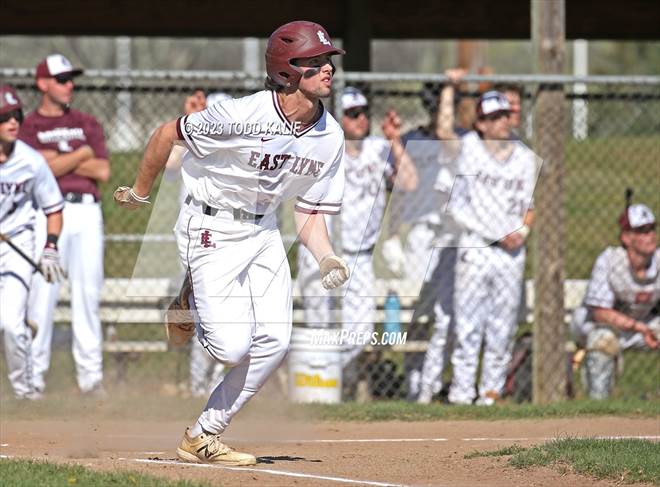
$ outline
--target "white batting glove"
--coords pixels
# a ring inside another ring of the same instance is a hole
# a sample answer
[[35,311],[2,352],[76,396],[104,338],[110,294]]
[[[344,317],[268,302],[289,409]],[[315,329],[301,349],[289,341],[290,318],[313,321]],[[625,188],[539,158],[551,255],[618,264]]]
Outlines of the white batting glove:
[[329,254],[321,259],[319,266],[320,266],[321,283],[326,290],[333,289],[340,286],[346,282],[350,276],[350,272],[348,267],[343,259],[333,254]]
[[43,276],[47,282],[52,283],[60,282],[65,279],[66,275],[60,264],[60,260],[58,250],[52,247],[45,247],[40,259],[39,266]]
[[404,272],[405,264],[406,259],[402,244],[399,237],[395,236],[383,241],[382,254],[388,269],[397,276],[402,276]]
[[149,196],[143,197],[138,196],[134,191],[132,187],[120,186],[113,192],[113,197],[116,204],[124,208],[131,210],[150,204]]

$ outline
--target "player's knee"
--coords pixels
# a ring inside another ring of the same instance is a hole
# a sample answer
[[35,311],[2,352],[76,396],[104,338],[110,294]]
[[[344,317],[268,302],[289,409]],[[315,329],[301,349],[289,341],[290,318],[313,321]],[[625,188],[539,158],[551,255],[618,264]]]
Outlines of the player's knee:
[[618,338],[614,332],[607,328],[599,327],[590,332],[587,338],[587,351],[593,351],[600,352],[612,357],[617,356],[620,350],[620,346]]
[[243,341],[241,342],[237,342],[218,344],[214,344],[211,342],[207,350],[214,359],[227,367],[234,367],[238,365],[249,357],[251,341]]

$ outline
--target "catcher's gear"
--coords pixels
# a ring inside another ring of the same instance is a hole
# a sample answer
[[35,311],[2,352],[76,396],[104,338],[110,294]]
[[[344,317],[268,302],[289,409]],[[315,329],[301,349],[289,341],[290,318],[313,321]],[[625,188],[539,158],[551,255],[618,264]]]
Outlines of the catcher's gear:
[[324,288],[329,290],[340,286],[346,282],[350,276],[350,272],[348,267],[343,259],[333,254],[323,257],[319,264],[320,268],[321,282]]
[[39,265],[42,274],[47,282],[52,283],[64,281],[65,273],[60,264],[59,254],[56,247],[45,247],[40,259]]
[[182,285],[179,295],[171,302],[165,315],[165,325],[167,337],[169,344],[174,347],[180,347],[185,345],[191,339],[195,332],[195,326],[193,313],[190,308],[188,299],[192,292],[189,276],[186,276]]
[[268,76],[277,84],[284,87],[296,87],[302,76],[302,70],[291,63],[295,59],[313,57],[326,54],[332,55],[345,54],[344,50],[337,48],[333,45],[327,32],[322,26],[316,23],[307,21],[294,21],[279,27],[270,37],[265,55],[267,72]]
[[113,194],[113,198],[118,205],[124,208],[131,210],[150,204],[149,196],[143,197],[137,195],[131,187],[123,186],[119,186]]

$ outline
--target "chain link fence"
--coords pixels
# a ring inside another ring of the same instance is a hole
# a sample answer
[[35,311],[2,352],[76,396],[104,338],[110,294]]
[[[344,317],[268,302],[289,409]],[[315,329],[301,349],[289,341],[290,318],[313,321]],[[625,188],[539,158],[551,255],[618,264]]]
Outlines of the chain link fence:
[[[335,241],[354,271],[347,288],[330,297],[314,290],[315,266],[296,243],[291,206],[280,209],[280,224],[295,278],[294,326],[347,330],[336,343],[342,354],[343,400],[405,399],[426,402],[432,399],[486,404],[509,397],[516,401],[531,400],[535,379],[560,389],[562,396],[587,397],[585,364],[580,362],[586,337],[574,337],[569,326],[574,309],[579,312],[595,260],[608,246],[620,247],[617,219],[623,210],[625,188],[634,189],[634,202],[645,203],[660,217],[660,77],[585,78],[518,76],[466,77],[457,90],[454,106],[456,131],[463,133],[473,128],[476,99],[482,92],[503,82],[521,87],[520,123],[514,134],[531,148],[540,131],[558,133],[564,143],[563,180],[551,211],[564,211],[564,228],[544,228],[543,234],[557,237],[550,244],[563,246],[563,302],[567,313],[553,331],[535,329],[534,310],[545,304],[536,299],[534,279],[540,266],[558,266],[548,261],[533,225],[524,251],[509,252],[498,244],[479,246],[452,220],[453,188],[461,171],[455,149],[435,139],[433,123],[438,94],[446,80],[444,76],[339,73],[335,87],[358,86],[369,100],[370,137],[347,161],[347,188],[342,216],[330,222]],[[239,72],[141,72],[91,71],[77,81],[74,107],[93,115],[103,124],[111,157],[112,177],[102,188],[105,240],[105,281],[101,310],[106,332],[104,362],[106,382],[174,394],[203,395],[222,377],[222,370],[207,362],[197,345],[168,354],[161,323],[164,309],[178,289],[182,274],[171,231],[182,200],[180,176],[174,171],[160,179],[151,209],[129,213],[117,209],[111,201],[114,187],[133,181],[141,153],[152,131],[160,124],[181,115],[185,98],[199,87],[208,94],[222,92],[238,97],[260,90],[264,81]],[[611,356],[617,368],[612,395],[658,397],[660,356],[644,347],[624,349],[623,345]],[[382,137],[381,124],[389,110],[395,110],[401,119],[407,153],[414,164],[418,180],[414,189],[398,183],[386,169],[396,161]],[[68,357],[70,298],[65,288],[56,315],[55,353],[48,384],[73,384]],[[538,93],[550,85],[562,95],[564,120],[536,120]],[[1,78],[16,87],[29,112],[37,106],[38,95],[30,72],[4,69]],[[273,387],[314,387],[325,372],[310,365],[310,380],[287,380],[286,366],[279,371]],[[541,377],[533,376],[533,343],[547,343],[555,347]],[[516,175],[505,170],[486,177],[484,184],[516,186]],[[338,94],[326,106],[340,115]],[[538,333],[552,333],[553,341],[531,339]],[[535,160],[541,173],[539,184],[543,184],[543,161]],[[360,159],[360,150],[371,151],[373,157]]]

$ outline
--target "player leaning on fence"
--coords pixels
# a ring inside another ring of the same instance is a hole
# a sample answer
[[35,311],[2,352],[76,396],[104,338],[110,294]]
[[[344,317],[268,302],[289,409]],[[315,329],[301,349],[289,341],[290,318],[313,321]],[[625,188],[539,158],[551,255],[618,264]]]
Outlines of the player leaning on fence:
[[[202,111],[167,123],[156,130],[148,144],[133,187],[119,187],[114,196],[119,205],[133,209],[147,203],[155,179],[164,166],[173,144],[182,140],[188,150],[181,170],[189,196],[181,211],[175,230],[180,255],[188,270],[192,291],[187,302],[194,310],[197,336],[209,355],[231,369],[212,394],[201,416],[187,431],[176,453],[185,461],[245,465],[257,463],[254,456],[232,450],[219,440],[232,418],[259,389],[284,358],[289,344],[292,320],[291,277],[275,214],[280,203],[296,197],[295,219],[301,242],[307,246],[319,264],[322,282],[327,289],[339,286],[348,279],[349,271],[343,260],[333,253],[322,213],[335,214],[340,211],[344,181],[343,165],[344,143],[342,130],[320,101],[330,95],[334,70],[331,56],[345,53],[333,46],[326,29],[312,22],[297,21],[281,26],[271,35],[266,52],[267,89],[247,97],[219,102]],[[178,334],[179,341],[189,336],[189,329],[170,326],[170,334]]]
[[0,88],[0,323],[0,330],[4,331],[5,354],[10,382],[16,397],[23,399],[40,399],[41,395],[34,383],[32,372],[32,359],[30,351],[32,339],[26,320],[28,292],[34,268],[29,261],[10,245],[15,246],[31,259],[36,255],[34,231],[36,208],[46,214],[48,238],[39,263],[40,270],[49,282],[60,280],[64,276],[60,266],[57,245],[62,225],[62,212],[64,202],[56,181],[43,156],[24,143],[17,139],[23,118],[22,105],[15,90],[6,84]]
[[642,204],[635,204],[627,207],[619,219],[621,246],[609,247],[600,254],[595,262],[583,304],[573,313],[572,330],[580,344],[586,347],[586,357],[583,365],[584,383],[590,398],[603,399],[611,396],[614,384],[616,359],[621,360],[621,350],[632,348],[658,350],[660,291],[660,251],[657,247],[656,219],[649,207]]

